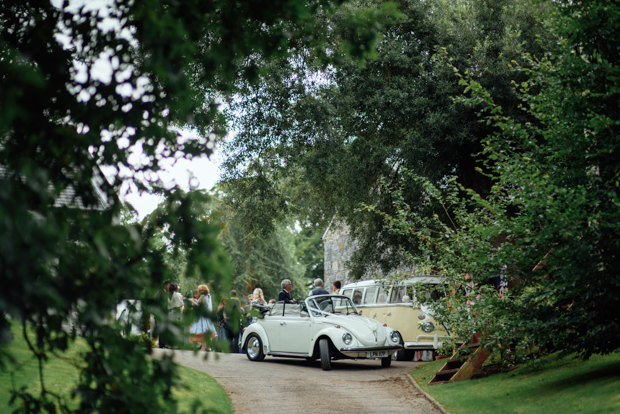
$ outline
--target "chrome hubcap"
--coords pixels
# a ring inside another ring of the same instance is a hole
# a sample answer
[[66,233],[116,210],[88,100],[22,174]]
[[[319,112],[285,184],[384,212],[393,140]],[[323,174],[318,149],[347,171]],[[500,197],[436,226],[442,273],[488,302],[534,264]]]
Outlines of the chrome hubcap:
[[248,345],[247,349],[248,355],[252,358],[256,358],[258,355],[260,351],[260,344],[258,338],[254,337],[253,337]]

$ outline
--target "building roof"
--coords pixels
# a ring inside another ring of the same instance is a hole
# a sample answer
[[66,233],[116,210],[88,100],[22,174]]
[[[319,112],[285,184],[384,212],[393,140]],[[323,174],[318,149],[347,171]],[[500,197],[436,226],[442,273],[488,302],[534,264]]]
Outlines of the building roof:
[[[97,201],[95,205],[86,205],[86,204],[79,195],[76,195],[76,189],[71,185],[69,185],[61,191],[54,201],[54,207],[63,208],[76,208],[82,210],[92,210],[103,211],[110,207],[110,203],[107,194],[103,189],[104,187],[109,185],[98,165],[93,168],[93,176],[91,179],[91,184]],[[6,166],[0,165],[0,178],[6,178],[8,174]],[[54,185],[51,181],[48,186],[48,191],[53,194],[54,191]]]

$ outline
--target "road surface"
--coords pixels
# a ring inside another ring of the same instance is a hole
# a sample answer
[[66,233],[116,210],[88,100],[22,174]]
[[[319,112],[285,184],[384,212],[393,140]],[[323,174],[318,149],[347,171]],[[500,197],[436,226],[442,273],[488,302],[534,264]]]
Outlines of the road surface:
[[219,354],[202,352],[194,355],[192,351],[167,350],[153,349],[154,357],[161,357],[163,352],[173,352],[176,363],[207,373],[215,378],[229,394],[236,414],[256,414],[280,412],[317,414],[338,413],[364,414],[389,413],[441,414],[439,410],[434,406],[410,383],[406,373],[421,362],[403,362],[393,361],[390,368],[381,368],[379,360],[351,360],[333,361],[331,371],[323,371],[320,367],[320,361],[309,363],[302,359],[291,359],[267,357],[261,362],[250,362],[244,354]]

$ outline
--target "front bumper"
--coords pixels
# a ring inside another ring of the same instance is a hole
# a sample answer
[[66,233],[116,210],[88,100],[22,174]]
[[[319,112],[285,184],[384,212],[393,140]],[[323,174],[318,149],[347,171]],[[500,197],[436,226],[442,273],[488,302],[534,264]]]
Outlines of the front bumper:
[[443,343],[443,341],[450,340],[450,336],[426,335],[420,335],[416,337],[416,342],[404,342],[404,349],[438,349]]
[[344,347],[339,350],[341,353],[349,357],[356,358],[363,358],[367,357],[367,353],[371,351],[387,351],[389,356],[402,348],[402,345],[395,345],[391,346],[387,346],[365,347]]

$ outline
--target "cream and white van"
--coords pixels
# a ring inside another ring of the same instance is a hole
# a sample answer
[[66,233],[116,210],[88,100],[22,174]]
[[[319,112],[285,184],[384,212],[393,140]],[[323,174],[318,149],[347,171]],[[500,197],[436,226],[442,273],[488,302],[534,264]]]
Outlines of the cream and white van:
[[[436,277],[423,277],[415,277],[401,281],[394,285],[389,285],[383,280],[369,280],[348,284],[341,288],[340,293],[350,298],[363,316],[374,319],[399,331],[403,339],[405,349],[396,354],[396,360],[413,360],[415,350],[435,350],[442,345],[443,341],[451,337],[448,331],[433,318],[427,307],[416,303],[416,285],[423,284],[439,285],[442,281]],[[438,300],[442,294],[434,289],[430,295],[431,299]]]

